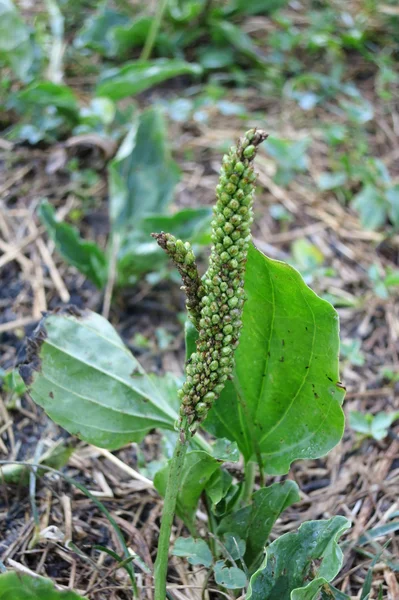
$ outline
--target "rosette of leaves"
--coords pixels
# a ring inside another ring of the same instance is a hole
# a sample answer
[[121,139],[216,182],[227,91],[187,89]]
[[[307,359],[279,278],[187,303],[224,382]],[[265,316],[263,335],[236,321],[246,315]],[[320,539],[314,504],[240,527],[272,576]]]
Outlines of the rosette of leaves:
[[[203,278],[198,275],[191,246],[162,233],[167,252],[177,255],[185,287],[194,294],[188,307],[192,321],[187,328],[187,381],[181,394],[183,401],[179,408],[177,384],[169,377],[148,376],[114,329],[105,319],[89,311],[66,310],[46,315],[30,343],[27,363],[20,369],[33,399],[59,424],[88,442],[114,450],[130,442],[139,442],[153,428],[174,431],[181,411],[180,431],[174,457],[155,477],[154,485],[165,498],[167,528],[172,527],[175,509],[195,537],[195,513],[201,498],[206,500],[213,535],[222,536],[222,544],[231,544],[231,534],[236,540],[249,576],[264,568],[261,562],[272,526],[279,514],[297,498],[295,483],[288,491],[286,484],[264,487],[264,473],[283,474],[288,472],[291,462],[300,458],[316,458],[324,455],[341,439],[344,422],[342,408],[344,389],[339,379],[339,319],[333,307],[310,290],[295,269],[284,263],[268,259],[250,243],[251,206],[254,177],[250,163],[255,153],[253,131],[225,157],[212,227],[213,245],[208,269]],[[249,586],[247,574],[238,575],[228,556],[212,548],[212,567],[215,579],[228,585],[234,580]],[[244,482],[238,482],[222,466],[230,458],[217,447],[223,438],[241,452],[245,465]],[[163,600],[169,537],[163,535],[158,552],[163,561],[162,570],[156,570],[156,600]],[[341,522],[325,529],[326,543],[314,559],[317,563],[336,540],[343,527]],[[293,591],[309,583],[312,573],[304,567],[290,584]],[[330,569],[320,570],[320,578],[326,586],[333,577],[338,564],[336,560]],[[192,430],[202,428],[214,435],[216,442],[210,444]],[[258,465],[260,490],[253,492],[254,466]],[[262,580],[260,575],[251,581],[252,600],[256,599],[256,581]],[[308,590],[297,598],[314,598]]]

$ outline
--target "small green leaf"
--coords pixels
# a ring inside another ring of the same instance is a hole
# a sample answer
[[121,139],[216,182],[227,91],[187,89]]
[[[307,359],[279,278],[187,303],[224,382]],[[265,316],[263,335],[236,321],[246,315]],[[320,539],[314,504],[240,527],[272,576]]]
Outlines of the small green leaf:
[[390,270],[388,267],[387,272],[387,273],[384,279],[384,283],[388,288],[393,287],[399,286],[399,270]]
[[342,107],[346,112],[350,120],[359,125],[361,125],[371,120],[374,116],[374,112],[373,105],[367,100],[359,95],[356,100],[350,101],[343,99],[339,102]]
[[229,47],[212,47],[208,48],[201,48],[199,51],[198,58],[199,62],[204,69],[212,70],[215,69],[222,69],[230,66],[234,64],[235,56],[233,48]]
[[228,589],[237,589],[244,588],[247,583],[247,579],[245,573],[240,569],[236,567],[226,567],[224,561],[219,561],[214,565],[215,579],[216,583]]
[[323,254],[318,247],[311,243],[306,239],[297,239],[292,243],[291,250],[294,264],[301,272],[310,270],[314,271],[315,269],[323,264],[325,259]]
[[[56,469],[60,469],[67,464],[69,459],[74,452],[74,448],[66,445],[61,440],[44,453],[37,462],[43,465]],[[27,485],[29,482],[29,476],[32,470],[24,464],[11,463],[0,466],[0,478],[8,483],[12,484]],[[39,467],[36,472],[40,476],[45,474],[46,470]]]
[[223,518],[218,527],[218,534],[231,533],[238,536],[246,542],[246,548],[245,561],[251,571],[258,565],[274,523],[282,512],[290,505],[300,500],[297,485],[292,481],[288,480],[281,484],[276,483],[268,487],[260,489],[253,494],[251,504],[232,513]]
[[56,220],[54,207],[49,203],[45,201],[40,204],[38,212],[40,219],[45,226],[48,234],[54,242],[58,251],[67,262],[75,267],[96,285],[100,289],[105,285],[107,278],[107,260],[105,255],[95,242],[86,241],[81,238],[76,228],[64,222],[60,222]]
[[322,172],[317,179],[317,183],[320,190],[330,190],[335,189],[342,186],[346,183],[347,179],[346,173],[342,172],[331,173],[329,172]]
[[72,591],[58,591],[51,580],[40,577],[33,577],[23,574],[13,572],[10,572],[0,575],[0,600],[83,600],[81,596]]
[[364,354],[361,350],[361,341],[357,339],[349,339],[341,342],[341,356],[348,359],[352,365],[361,366],[364,364],[365,360]]
[[[182,477],[177,500],[176,512],[188,526],[192,525],[200,496],[214,473],[221,468],[218,461],[204,451],[194,451],[187,453],[184,464]],[[154,478],[154,486],[163,497],[165,495],[169,470],[169,464],[164,468],[157,472]]]
[[185,538],[179,537],[176,541],[172,550],[172,555],[187,558],[189,563],[193,565],[203,565],[206,567],[210,567],[213,562],[212,554],[206,542],[202,539],[195,539],[191,537]]
[[306,154],[307,149],[310,143],[310,139],[305,139],[293,142],[272,136],[269,136],[267,140],[264,142],[263,147],[266,151],[277,163],[281,167],[287,170],[298,171],[306,171],[308,167],[308,158]]
[[355,431],[366,435],[373,438],[378,441],[383,439],[388,435],[388,431],[393,422],[399,419],[399,411],[391,412],[380,412],[375,415],[359,412],[361,411],[351,411],[349,414],[350,424],[351,428]]
[[213,406],[204,424],[205,428],[217,437],[223,437],[236,441],[246,460],[253,460],[256,455],[264,455],[267,473],[286,473],[292,460],[325,455],[339,440],[343,432],[344,418],[341,406],[345,391],[339,381],[339,342],[337,313],[330,304],[319,298],[306,285],[296,270],[285,264],[268,258],[251,246],[249,250],[245,283],[247,297],[243,313],[243,327],[239,345],[235,355],[236,367],[233,381],[228,381],[224,390]]
[[53,420],[71,433],[92,444],[112,450],[134,441],[141,441],[149,430],[158,427],[173,431],[177,414],[170,405],[162,380],[148,377],[138,362],[125,346],[114,328],[102,317],[89,311],[81,313],[77,310],[59,312],[45,316],[35,334],[28,355],[28,363],[20,366],[20,373],[27,384],[33,400],[43,408]]
[[361,191],[353,197],[352,202],[353,207],[359,212],[362,226],[366,229],[376,229],[382,226],[386,220],[388,207],[384,198],[376,187],[370,184],[368,184],[363,187]]
[[224,546],[227,551],[229,555],[234,560],[238,560],[244,557],[245,552],[246,548],[246,542],[240,538],[232,533],[226,533],[224,536]]
[[[233,477],[226,471],[222,469],[216,471],[210,479],[206,487],[206,492],[212,503],[212,509],[215,514],[219,514],[219,505],[223,499],[227,496],[232,485]],[[220,506],[223,515],[224,510],[225,502],[221,508]]]
[[217,439],[213,446],[212,451],[214,458],[220,461],[233,462],[238,462],[239,458],[239,451],[238,447],[236,443],[224,438],[220,438],[222,439]]
[[267,549],[265,561],[261,568],[252,576],[248,590],[246,600],[310,600],[315,600],[322,586],[334,579],[342,566],[343,555],[337,543],[338,538],[351,526],[349,522],[345,517],[337,516],[327,521],[310,521],[302,524],[297,533],[288,533],[279,537]]
[[189,63],[179,59],[158,59],[147,61],[138,61],[129,63],[125,63],[122,67],[115,67],[104,72],[98,85],[95,92],[96,96],[103,96],[111,98],[113,100],[120,100],[124,98],[138,94],[166,80],[182,75],[190,75],[197,76],[202,73],[202,69],[200,65],[193,63]]

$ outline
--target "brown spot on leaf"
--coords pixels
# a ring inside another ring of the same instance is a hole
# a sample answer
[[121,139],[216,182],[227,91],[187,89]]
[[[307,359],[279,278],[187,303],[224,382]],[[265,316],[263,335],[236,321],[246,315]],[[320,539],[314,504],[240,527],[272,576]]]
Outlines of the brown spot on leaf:
[[43,317],[33,333],[32,337],[27,340],[26,362],[19,366],[19,372],[23,380],[28,387],[32,385],[34,377],[34,372],[41,372],[41,360],[39,355],[40,353],[41,347],[47,337],[47,332],[45,326],[45,322],[47,317],[53,314],[61,315],[63,314],[80,318],[85,317],[85,312],[72,305],[58,308],[50,312],[43,313]]

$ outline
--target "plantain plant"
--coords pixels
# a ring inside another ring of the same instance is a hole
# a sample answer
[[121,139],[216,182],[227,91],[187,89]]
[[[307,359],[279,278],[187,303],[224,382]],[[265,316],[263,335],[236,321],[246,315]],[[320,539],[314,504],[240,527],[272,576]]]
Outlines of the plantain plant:
[[[79,311],[70,307],[46,315],[28,345],[28,359],[19,369],[32,397],[55,422],[87,442],[113,450],[132,442],[140,442],[152,428],[172,432],[176,440],[173,458],[154,476],[154,485],[164,499],[154,574],[155,600],[173,596],[166,590],[172,526],[176,515],[185,522],[189,535],[175,540],[171,554],[188,558],[188,563],[208,569],[207,583],[210,579],[233,598],[243,589],[246,600],[314,600],[320,598],[346,598],[330,584],[342,566],[342,554],[336,540],[350,525],[343,516],[303,523],[297,532],[287,533],[269,543],[270,530],[283,510],[300,499],[298,487],[290,478],[267,486],[266,475],[286,475],[293,460],[323,457],[341,439],[344,423],[342,404],[345,390],[339,380],[339,325],[336,310],[307,287],[298,272],[287,264],[267,258],[251,244],[252,209],[256,179],[253,166],[257,149],[266,137],[263,131],[251,130],[224,156],[212,225],[212,246],[207,272],[200,277],[191,245],[163,232],[152,234],[174,263],[183,278],[187,309],[185,381],[180,388],[171,376],[157,377],[146,373],[105,318],[89,311]],[[198,528],[196,515],[200,503],[208,514],[207,528]],[[241,459],[243,476],[234,478],[228,465]]]

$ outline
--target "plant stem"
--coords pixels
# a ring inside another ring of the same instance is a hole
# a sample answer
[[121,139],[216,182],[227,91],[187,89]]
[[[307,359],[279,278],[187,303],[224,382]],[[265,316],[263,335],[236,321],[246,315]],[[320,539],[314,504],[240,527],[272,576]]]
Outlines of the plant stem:
[[186,425],[181,429],[170,465],[161,521],[160,533],[158,541],[158,550],[154,568],[155,600],[165,600],[166,596],[166,583],[168,563],[169,545],[178,493],[180,485],[185,455],[187,451],[190,434]]
[[253,491],[255,481],[256,469],[256,464],[252,461],[248,461],[245,466],[244,473],[244,486],[243,491],[242,502],[244,505],[250,502]]
[[265,476],[262,458],[261,454],[257,446],[256,451],[257,461],[259,469],[259,483],[260,487],[264,487],[265,483]]
[[140,56],[140,60],[144,61],[149,59],[160,27],[165,10],[167,6],[168,0],[158,0],[157,5],[157,11],[153,19],[151,24],[150,29],[146,38],[144,46]]
[[197,432],[194,436],[193,438],[193,442],[200,448],[204,451],[211,455],[212,455],[213,449],[212,451],[212,446],[206,441],[204,437]]

